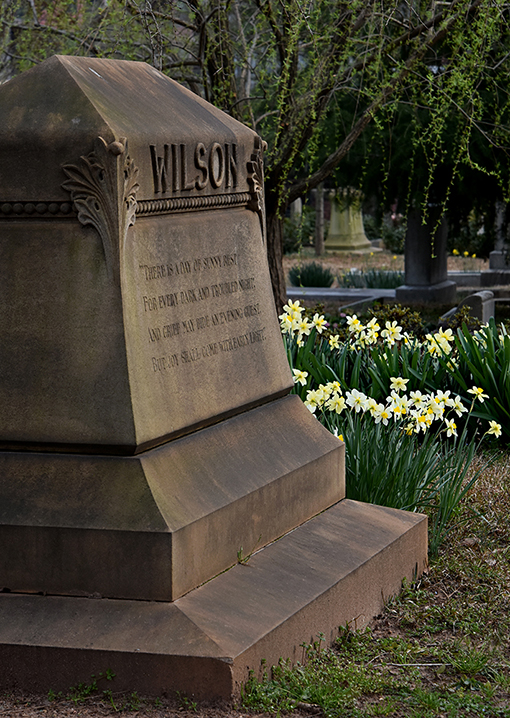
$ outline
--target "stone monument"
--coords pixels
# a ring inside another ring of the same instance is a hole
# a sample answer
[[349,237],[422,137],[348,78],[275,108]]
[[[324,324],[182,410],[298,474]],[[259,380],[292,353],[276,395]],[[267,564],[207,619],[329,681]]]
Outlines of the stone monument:
[[352,190],[343,190],[331,191],[329,195],[331,211],[330,222],[324,248],[327,253],[342,252],[374,252],[374,247],[366,237],[363,222],[361,202],[361,194]]
[[356,618],[360,626],[381,608],[381,599],[397,591],[402,578],[421,571],[426,560],[426,518],[344,500],[343,444],[323,428],[291,391],[292,380],[279,332],[266,259],[262,140],[253,132],[144,63],[56,56],[0,87],[0,330],[0,588],[1,688],[64,689],[108,668],[116,673],[117,688],[157,694],[178,690],[209,698],[231,696],[263,658],[274,663],[281,656],[297,657],[300,645],[322,631],[332,638],[339,626]]
[[446,246],[448,229],[446,219],[439,214],[441,208],[431,205],[427,219],[424,224],[421,211],[413,208],[408,215],[405,242],[405,284],[396,289],[396,298],[397,302],[422,303],[451,303],[455,301],[456,295],[456,283],[448,279],[447,258],[447,250]]
[[482,287],[493,287],[499,285],[510,285],[510,258],[509,223],[507,217],[507,205],[502,201],[498,199],[495,202],[495,220],[494,225],[495,235],[494,250],[489,253],[489,269],[481,272],[480,281]]

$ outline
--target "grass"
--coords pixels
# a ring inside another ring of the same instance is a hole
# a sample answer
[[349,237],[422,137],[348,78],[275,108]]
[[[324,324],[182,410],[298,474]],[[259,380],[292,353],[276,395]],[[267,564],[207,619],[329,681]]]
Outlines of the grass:
[[335,276],[328,267],[323,267],[320,263],[314,262],[308,262],[291,267],[289,271],[289,280],[292,286],[299,287],[299,286],[308,287],[331,287],[335,279]]
[[284,711],[292,712],[306,704],[317,707],[324,716],[362,718],[370,716],[389,716],[395,718],[456,718],[460,716],[510,716],[510,492],[510,456],[506,452],[483,475],[462,504],[453,529],[436,559],[431,562],[428,572],[389,603],[367,630],[355,632],[343,628],[333,649],[325,649],[320,640],[307,648],[308,662],[293,668],[283,663],[274,670],[273,676],[260,683],[252,680],[245,691],[243,707],[273,714]]
[[[317,261],[330,268],[333,273],[337,274],[354,268],[367,271],[371,269],[404,271],[404,255],[393,253],[387,250],[370,253],[349,253],[325,254],[319,257],[315,256],[313,248],[304,247],[299,253],[285,255],[283,259],[284,269],[286,274],[291,267],[305,261]],[[480,271],[489,267],[489,260],[467,258],[449,255],[447,260],[448,264],[448,271]]]
[[393,289],[405,283],[404,271],[373,269],[367,270],[359,270],[347,272],[338,275],[337,282],[340,287],[369,288],[386,288]]

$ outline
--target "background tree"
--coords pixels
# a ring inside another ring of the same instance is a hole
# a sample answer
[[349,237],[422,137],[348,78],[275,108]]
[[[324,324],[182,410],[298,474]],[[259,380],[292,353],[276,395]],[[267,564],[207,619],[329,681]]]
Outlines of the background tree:
[[[265,159],[268,256],[277,306],[281,307],[286,298],[282,261],[283,247],[282,222],[289,203],[313,189],[339,166],[372,123],[379,128],[396,114],[397,100],[413,109],[409,150],[411,158],[423,151],[425,159],[424,197],[442,180],[441,139],[453,107],[464,117],[463,132],[453,132],[453,164],[457,169],[469,155],[474,134],[483,130],[477,86],[485,70],[500,61],[507,30],[508,8],[504,0],[409,0],[399,3],[376,0],[178,0],[116,0],[90,1],[8,0],[2,4],[2,75],[18,72],[56,52],[145,60],[253,128],[269,143]],[[341,119],[332,131],[327,129],[333,105],[341,109]],[[423,108],[430,113],[430,121],[422,128],[419,118]],[[508,142],[494,130],[492,139],[498,147]],[[320,149],[334,137],[326,157]],[[409,177],[418,179],[411,161]]]
[[[398,211],[405,214],[413,207],[422,207],[426,214],[428,203],[440,204],[447,213],[454,236],[471,242],[471,251],[487,255],[493,245],[496,208],[509,199],[510,179],[509,131],[510,127],[510,98],[507,79],[510,71],[508,48],[508,26],[495,16],[484,16],[480,34],[469,40],[472,53],[456,59],[455,42],[466,42],[465,33],[460,33],[458,38],[452,36],[424,58],[420,82],[409,84],[385,106],[333,173],[333,180],[339,186],[353,186],[362,188],[366,195],[377,198],[378,204],[388,209],[398,203]],[[334,128],[342,124],[345,115],[352,111],[349,106],[332,103],[329,112],[328,123],[331,133],[325,133],[325,143],[318,159],[319,164],[335,146]],[[473,211],[484,220],[484,233],[475,237],[466,238],[467,223]],[[479,63],[479,57],[485,57],[485,63]]]

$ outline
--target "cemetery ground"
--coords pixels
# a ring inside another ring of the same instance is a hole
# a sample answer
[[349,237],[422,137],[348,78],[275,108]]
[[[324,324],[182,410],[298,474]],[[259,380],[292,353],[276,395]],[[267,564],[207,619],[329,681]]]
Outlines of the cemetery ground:
[[[392,271],[404,271],[404,254],[396,254],[384,249],[381,251],[326,254],[316,258],[313,247],[305,247],[300,254],[296,253],[285,255],[283,259],[284,270],[287,276],[290,268],[300,263],[317,262],[328,268],[336,275],[349,271],[353,268],[366,271],[370,269],[376,269]],[[489,268],[489,260],[471,256],[457,256],[449,255],[448,260],[448,271],[463,272],[478,272]],[[337,285],[336,281],[333,286]]]
[[316,646],[308,649],[308,664],[293,670],[285,666],[277,668],[274,679],[248,685],[243,699],[232,704],[210,705],[195,702],[192,696],[158,700],[115,693],[115,679],[98,681],[96,691],[92,683],[72,688],[64,695],[25,696],[3,695],[0,700],[0,715],[32,718],[36,716],[93,718],[121,714],[158,718],[179,716],[183,718],[240,718],[271,715],[356,717],[387,716],[398,718],[453,718],[459,716],[510,716],[510,455],[505,451],[479,480],[456,516],[456,524],[436,557],[431,558],[428,571],[413,585],[404,586],[401,596],[388,598],[384,612],[372,621],[368,630],[355,632],[342,628],[336,645],[329,651],[318,638]]

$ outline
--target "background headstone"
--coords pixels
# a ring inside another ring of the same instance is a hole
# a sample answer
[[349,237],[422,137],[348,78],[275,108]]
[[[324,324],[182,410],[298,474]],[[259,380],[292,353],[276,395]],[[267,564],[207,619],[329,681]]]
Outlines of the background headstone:
[[469,308],[471,316],[478,319],[483,323],[487,323],[494,316],[495,310],[495,305],[494,292],[487,290],[474,293],[465,298],[459,303],[459,307],[466,306]]
[[439,216],[437,208],[431,207],[425,225],[422,220],[422,213],[418,210],[411,210],[408,216],[405,243],[405,284],[396,289],[396,300],[400,302],[421,303],[419,302],[448,303],[455,301],[456,293],[456,283],[448,279],[446,243],[448,229],[446,219]]
[[325,244],[325,252],[348,251],[372,252],[374,248],[366,236],[364,230],[361,205],[361,198],[355,195],[349,190],[330,191],[331,209],[331,218]]

